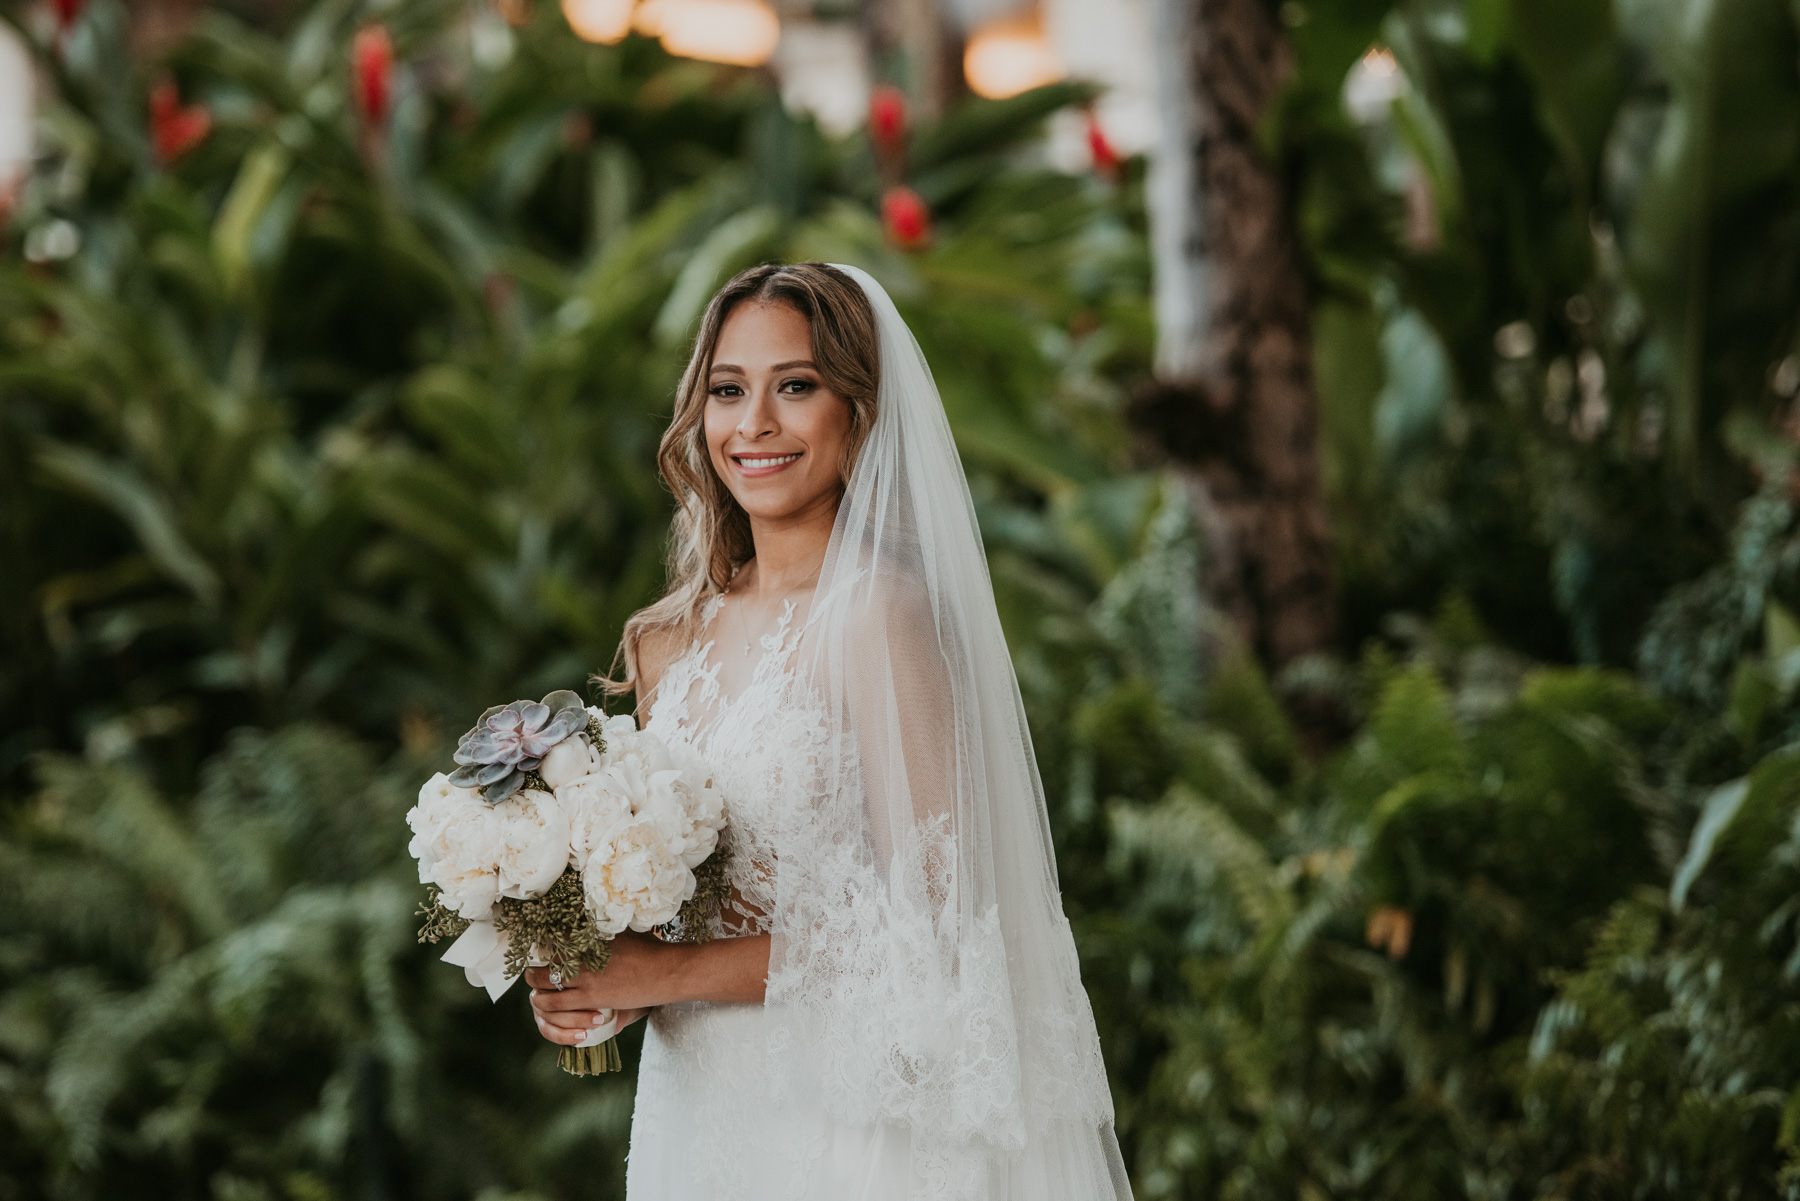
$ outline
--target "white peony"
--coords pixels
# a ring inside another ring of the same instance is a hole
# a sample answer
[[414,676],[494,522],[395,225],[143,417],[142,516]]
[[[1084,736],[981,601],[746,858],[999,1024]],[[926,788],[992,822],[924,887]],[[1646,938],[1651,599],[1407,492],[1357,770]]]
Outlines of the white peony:
[[683,802],[684,815],[687,823],[686,835],[687,847],[683,852],[684,862],[691,868],[696,867],[712,854],[727,823],[723,796],[699,756],[685,745],[672,748],[672,755],[681,766],[682,774],[678,789]]
[[496,817],[499,834],[496,859],[500,895],[526,899],[543,895],[570,863],[570,822],[554,794],[534,789],[522,789],[509,798],[491,807]]
[[451,785],[444,773],[435,774],[420,790],[417,803],[407,816],[408,825],[415,833],[408,850],[418,861],[420,882],[438,886],[443,904],[464,918],[479,919],[489,914],[499,894],[498,850],[500,842],[500,823],[476,790]]
[[604,933],[628,928],[645,930],[672,919],[696,888],[693,872],[716,848],[725,823],[724,802],[703,762],[684,744],[669,745],[653,734],[637,729],[631,716],[605,717],[590,709],[602,723],[605,746],[592,771],[557,788],[557,796],[568,815],[572,856],[582,871],[589,904]]
[[598,846],[582,868],[587,901],[601,932],[611,937],[627,928],[644,932],[672,920],[695,889],[695,876],[674,853],[664,831],[653,821],[637,819],[616,826]]
[[668,744],[650,732],[638,730],[629,715],[603,719],[606,748],[598,774],[609,777],[610,786],[628,799],[633,815],[653,818],[680,844],[676,850],[687,867],[696,867],[712,853],[726,822],[723,799],[703,761],[685,744]]
[[537,771],[551,789],[558,789],[594,771],[600,765],[600,759],[585,733],[577,733],[556,744],[542,760]]
[[632,820],[633,815],[629,798],[618,790],[614,781],[603,773],[585,775],[557,789],[557,797],[569,819],[571,852],[577,865],[584,863],[597,846],[610,837],[614,828]]

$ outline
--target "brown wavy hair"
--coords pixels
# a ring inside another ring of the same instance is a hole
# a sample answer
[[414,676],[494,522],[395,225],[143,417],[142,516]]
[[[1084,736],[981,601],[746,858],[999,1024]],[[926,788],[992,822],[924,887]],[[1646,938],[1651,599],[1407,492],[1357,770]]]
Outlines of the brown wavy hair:
[[850,406],[850,429],[840,478],[845,482],[874,422],[879,382],[879,338],[874,312],[862,287],[842,271],[820,261],[785,265],[768,264],[748,269],[729,280],[712,299],[703,316],[691,356],[678,387],[673,415],[656,454],[659,474],[676,499],[668,559],[668,584],[664,596],[626,621],[615,667],[622,661],[624,677],[599,679],[604,691],[615,696],[637,688],[640,650],[647,634],[674,633],[683,644],[692,637],[704,604],[725,589],[738,569],[754,555],[749,518],[713,469],[704,439],[704,413],[713,358],[723,323],[738,306],[749,303],[789,305],[810,323],[812,362],[827,387]]

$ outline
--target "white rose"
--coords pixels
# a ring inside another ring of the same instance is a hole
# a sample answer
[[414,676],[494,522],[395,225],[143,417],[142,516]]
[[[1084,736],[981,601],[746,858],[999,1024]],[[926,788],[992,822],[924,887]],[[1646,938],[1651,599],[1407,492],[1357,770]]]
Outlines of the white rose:
[[408,826],[415,832],[408,851],[419,861],[419,882],[438,886],[443,904],[465,918],[475,919],[488,916],[498,895],[499,825],[491,809],[474,790],[454,786],[439,772],[421,788],[417,804],[407,815]]
[[570,832],[568,819],[554,794],[534,789],[522,789],[493,807],[499,832],[497,864],[500,896],[531,898],[542,895],[558,878],[570,862]]
[[619,824],[589,858],[582,872],[587,901],[601,931],[612,936],[627,928],[644,931],[672,920],[695,889],[694,876],[673,853],[663,832],[651,821],[641,819]]
[[591,773],[600,764],[585,733],[577,733],[556,744],[542,760],[537,770],[547,785],[554,790]]

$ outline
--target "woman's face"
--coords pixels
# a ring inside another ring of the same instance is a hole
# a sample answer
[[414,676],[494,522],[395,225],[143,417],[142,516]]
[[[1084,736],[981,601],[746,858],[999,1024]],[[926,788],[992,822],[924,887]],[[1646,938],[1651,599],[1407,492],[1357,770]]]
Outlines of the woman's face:
[[754,520],[775,521],[804,516],[815,510],[835,511],[851,424],[849,404],[829,389],[812,363],[810,322],[790,305],[752,302],[739,305],[724,321],[714,352],[704,416],[704,434],[713,468],[742,507]]

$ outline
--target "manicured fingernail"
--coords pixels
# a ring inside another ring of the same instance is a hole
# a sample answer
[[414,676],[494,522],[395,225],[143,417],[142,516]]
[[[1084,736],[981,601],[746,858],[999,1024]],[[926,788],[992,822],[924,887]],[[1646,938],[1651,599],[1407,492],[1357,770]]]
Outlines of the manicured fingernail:
[[605,1014],[595,1014],[590,1023],[594,1026],[600,1026],[606,1024],[610,1020]]

